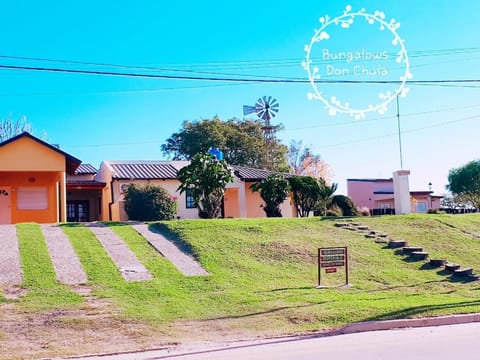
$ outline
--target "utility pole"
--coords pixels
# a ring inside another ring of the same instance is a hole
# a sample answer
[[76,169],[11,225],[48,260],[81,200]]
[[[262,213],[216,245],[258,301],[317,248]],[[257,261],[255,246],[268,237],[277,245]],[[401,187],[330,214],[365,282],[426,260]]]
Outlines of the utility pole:
[[401,135],[400,116],[399,102],[399,98],[398,93],[396,97],[397,112],[397,116],[398,136],[399,145],[400,161],[400,169],[403,170],[403,163],[402,146]]

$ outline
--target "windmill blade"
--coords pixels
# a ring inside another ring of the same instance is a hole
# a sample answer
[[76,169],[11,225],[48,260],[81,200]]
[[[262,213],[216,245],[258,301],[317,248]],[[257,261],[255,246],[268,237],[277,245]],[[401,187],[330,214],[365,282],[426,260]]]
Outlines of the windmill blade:
[[257,111],[256,107],[252,106],[248,106],[244,105],[243,108],[243,113],[244,117],[246,115],[252,114],[257,112]]

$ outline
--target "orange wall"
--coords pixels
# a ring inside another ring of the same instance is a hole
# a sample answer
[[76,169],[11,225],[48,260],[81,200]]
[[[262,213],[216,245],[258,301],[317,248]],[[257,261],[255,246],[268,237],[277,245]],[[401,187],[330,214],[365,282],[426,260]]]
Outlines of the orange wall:
[[[11,186],[11,217],[12,223],[27,222],[49,223],[58,221],[57,212],[58,214],[58,200],[57,181],[59,181],[62,173],[58,172],[0,172],[0,186]],[[17,207],[17,187],[38,187],[40,186],[48,188],[48,208],[45,210],[19,210]],[[36,180],[32,182],[33,178]]]
[[17,140],[0,147],[0,169],[3,171],[65,171],[65,157],[49,148],[29,138],[21,138]]
[[224,203],[225,217],[231,217],[236,218],[240,217],[240,213],[238,188],[227,188],[225,194],[224,199]]

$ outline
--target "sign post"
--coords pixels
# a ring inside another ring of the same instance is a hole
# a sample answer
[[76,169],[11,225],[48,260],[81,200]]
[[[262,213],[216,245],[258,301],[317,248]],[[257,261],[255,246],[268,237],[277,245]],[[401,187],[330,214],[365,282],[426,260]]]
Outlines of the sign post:
[[321,279],[322,269],[325,269],[325,273],[336,273],[338,267],[345,267],[345,285],[349,285],[348,260],[348,251],[347,247],[329,247],[327,248],[318,248],[318,287],[322,287],[321,283]]

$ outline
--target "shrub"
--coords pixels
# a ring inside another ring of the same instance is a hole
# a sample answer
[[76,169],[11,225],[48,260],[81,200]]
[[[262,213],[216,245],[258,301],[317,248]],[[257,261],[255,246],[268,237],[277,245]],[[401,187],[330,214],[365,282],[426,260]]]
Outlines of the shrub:
[[125,210],[130,220],[148,221],[165,220],[172,220],[176,215],[176,202],[164,188],[148,184],[144,187],[140,187],[135,184],[130,184],[124,196],[125,202]]
[[255,192],[259,192],[262,199],[265,203],[262,207],[265,212],[267,217],[282,217],[280,206],[287,197],[290,190],[290,186],[288,180],[285,179],[283,175],[279,174],[270,175],[259,183],[252,184],[250,188]]
[[360,216],[369,216],[371,215],[370,211],[368,207],[360,207],[362,208],[358,208],[357,211],[358,212]]
[[353,202],[348,196],[342,195],[336,195],[332,198],[331,202],[332,206],[336,206],[340,208],[343,216],[358,216],[359,214]]
[[326,212],[325,216],[337,217],[341,217],[343,215],[342,210],[341,208],[336,205],[331,205]]

